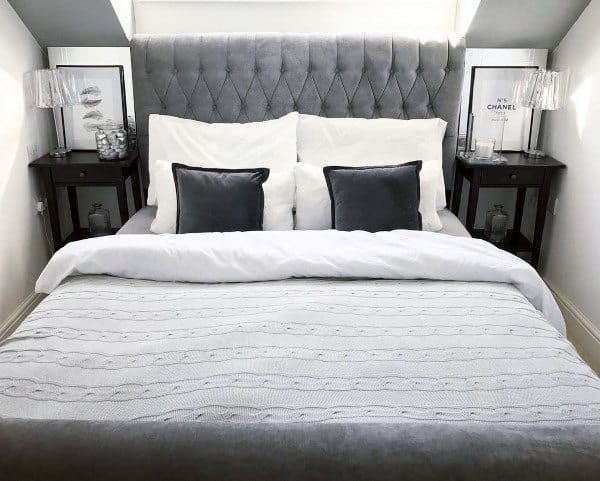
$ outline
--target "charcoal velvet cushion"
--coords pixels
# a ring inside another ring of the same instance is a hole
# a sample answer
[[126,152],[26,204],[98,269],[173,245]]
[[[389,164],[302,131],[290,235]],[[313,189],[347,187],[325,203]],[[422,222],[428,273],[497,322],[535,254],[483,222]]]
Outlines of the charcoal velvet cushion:
[[331,201],[332,228],[343,231],[362,230],[370,232],[387,231],[399,229],[422,230],[421,214],[419,213],[420,189],[419,173],[422,165],[422,161],[415,161],[396,166],[358,167],[327,166],[323,168]]
[[173,162],[172,167],[177,197],[177,233],[222,232],[262,230],[264,203],[263,184],[269,176],[269,168],[243,169],[224,169],[193,167]]

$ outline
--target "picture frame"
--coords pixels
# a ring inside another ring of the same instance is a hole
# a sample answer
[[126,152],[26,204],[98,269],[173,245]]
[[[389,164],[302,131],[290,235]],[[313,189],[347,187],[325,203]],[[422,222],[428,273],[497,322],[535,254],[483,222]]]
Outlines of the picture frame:
[[56,65],[57,69],[68,69],[74,76],[77,87],[82,98],[82,103],[68,108],[61,108],[61,121],[65,142],[68,149],[84,151],[96,151],[95,133],[98,125],[109,120],[123,123],[123,129],[128,130],[124,69],[123,65]]
[[494,150],[506,152],[519,152],[531,145],[534,118],[530,110],[512,104],[513,93],[517,83],[523,80],[527,71],[533,69],[537,70],[539,66],[472,66],[471,81],[468,108],[468,117],[473,124],[468,127],[470,145],[466,146],[468,151],[473,152],[475,148],[475,141],[482,138],[496,140],[496,145]]

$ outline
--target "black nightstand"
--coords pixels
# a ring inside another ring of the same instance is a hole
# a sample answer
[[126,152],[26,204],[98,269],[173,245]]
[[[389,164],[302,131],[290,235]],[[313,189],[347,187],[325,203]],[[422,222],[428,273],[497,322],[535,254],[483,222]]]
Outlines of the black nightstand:
[[[528,158],[524,153],[504,153],[503,155],[508,159],[508,163],[494,164],[472,162],[459,155],[457,158],[451,211],[458,216],[462,191],[463,179],[468,178],[470,185],[466,223],[466,227],[473,237],[484,238],[482,229],[474,229],[475,223],[479,189],[491,187],[499,188],[513,187],[517,189],[516,209],[514,219],[513,229],[508,233],[507,240],[498,246],[514,253],[520,252],[531,253],[531,265],[537,269],[546,213],[552,178],[556,170],[567,167],[564,164],[548,156],[538,159]],[[527,187],[539,188],[533,243],[521,234],[521,228],[526,192]]]
[[[114,186],[116,189],[121,223],[128,221],[129,215],[125,183],[127,178],[131,177],[135,210],[142,209],[142,198],[137,161],[138,156],[137,152],[131,152],[126,159],[115,161],[100,161],[96,151],[72,151],[68,156],[59,158],[51,157],[47,155],[30,163],[30,167],[35,168],[41,175],[47,199],[54,249],[57,250],[68,242],[88,237],[89,231],[80,227],[76,190],[76,186]],[[66,186],[67,188],[73,231],[63,242],[60,230],[59,217],[56,190],[56,186]]]

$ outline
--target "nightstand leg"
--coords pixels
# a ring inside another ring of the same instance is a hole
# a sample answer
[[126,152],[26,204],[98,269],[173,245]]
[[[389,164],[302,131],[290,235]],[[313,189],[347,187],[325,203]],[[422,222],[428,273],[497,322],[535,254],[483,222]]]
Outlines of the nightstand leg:
[[543,185],[540,187],[538,197],[536,217],[534,233],[533,246],[531,258],[531,263],[533,267],[537,269],[539,261],[542,237],[545,221],[548,202],[549,198],[552,173],[546,170]]
[[128,208],[125,182],[125,180],[122,176],[116,183],[117,197],[121,223],[122,227],[127,221],[129,217],[129,213]]
[[55,252],[61,248],[62,244],[62,239],[60,229],[60,224],[58,212],[58,206],[55,186],[52,180],[51,171],[50,167],[41,169],[48,210],[53,244]]
[[73,230],[74,232],[80,230],[80,224],[78,204],[76,188],[75,186],[68,186],[67,188],[70,210]]
[[515,215],[513,225],[513,230],[512,234],[513,242],[517,243],[520,236],[524,207],[526,195],[526,188],[517,188],[517,196],[515,210]]
[[462,195],[463,179],[464,179],[462,174],[457,167],[455,171],[454,184],[452,196],[452,205],[451,209],[454,215],[458,216],[459,212],[461,199]]
[[466,226],[467,230],[472,234],[474,230],[478,200],[479,190],[479,185],[476,181],[474,175],[470,185],[469,194],[468,205],[467,209]]
[[142,207],[142,197],[139,172],[139,167],[136,165],[131,175],[131,180],[132,190],[134,202],[135,212],[139,211]]

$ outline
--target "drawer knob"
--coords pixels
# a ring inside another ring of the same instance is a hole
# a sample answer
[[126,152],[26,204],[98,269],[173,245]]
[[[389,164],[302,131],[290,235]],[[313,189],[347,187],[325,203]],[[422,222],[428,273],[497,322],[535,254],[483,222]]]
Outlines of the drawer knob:
[[86,177],[87,173],[84,171],[80,171],[79,176],[81,178],[82,178]]
[[517,178],[517,174],[514,174],[514,173],[510,175],[510,179],[512,180],[516,180]]

